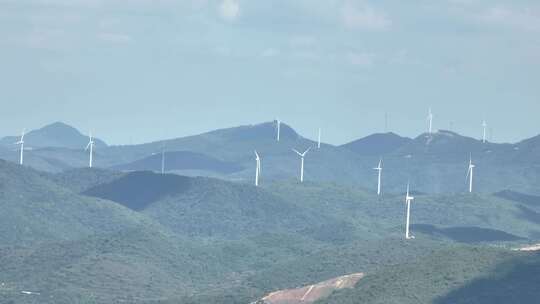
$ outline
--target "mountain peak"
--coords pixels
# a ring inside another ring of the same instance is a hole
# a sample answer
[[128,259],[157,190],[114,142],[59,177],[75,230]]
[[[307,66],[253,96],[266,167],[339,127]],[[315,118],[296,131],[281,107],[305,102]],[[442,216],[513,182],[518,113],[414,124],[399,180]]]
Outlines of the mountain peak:
[[32,131],[28,134],[37,133],[41,133],[53,136],[81,136],[82,134],[75,128],[69,125],[62,122],[55,122],[53,123],[45,126],[37,130]]
[[[51,147],[60,148],[79,149],[84,148],[88,141],[88,137],[80,132],[75,128],[63,122],[54,122],[39,129],[33,130],[26,134],[25,139],[29,146],[35,148]],[[3,138],[0,143],[5,145],[13,143],[18,137],[18,136],[11,136]],[[98,139],[95,139],[96,146],[107,146],[104,142]]]
[[385,133],[378,133],[370,135],[341,146],[343,147],[357,153],[364,155],[381,155],[393,152],[402,146],[410,142],[411,140],[410,138],[402,137],[392,132]]
[[[261,138],[267,138],[271,139],[276,137],[277,133],[277,121],[273,121],[271,122],[267,122],[256,124],[247,125],[218,130],[209,133],[220,135],[224,135],[230,139],[243,140],[247,140]],[[280,124],[280,138],[284,140],[287,139],[292,139],[296,140],[300,136],[292,127],[282,121]]]
[[424,133],[415,138],[414,141],[432,145],[435,144],[442,144],[463,143],[471,144],[480,143],[480,140],[470,137],[464,136],[455,132],[447,130],[438,130],[438,131],[430,134],[428,133]]

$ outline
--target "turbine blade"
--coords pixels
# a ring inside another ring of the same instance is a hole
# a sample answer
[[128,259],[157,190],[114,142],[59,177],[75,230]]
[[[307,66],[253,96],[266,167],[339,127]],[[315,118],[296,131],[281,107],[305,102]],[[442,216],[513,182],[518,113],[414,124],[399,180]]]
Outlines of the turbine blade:
[[300,156],[303,156],[300,152],[295,149],[291,149]]

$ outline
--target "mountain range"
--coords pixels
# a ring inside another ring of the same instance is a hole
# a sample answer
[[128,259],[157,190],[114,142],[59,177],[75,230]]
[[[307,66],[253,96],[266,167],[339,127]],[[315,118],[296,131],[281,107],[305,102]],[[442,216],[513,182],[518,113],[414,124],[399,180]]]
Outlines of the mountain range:
[[[514,144],[483,143],[479,140],[462,136],[454,132],[442,130],[432,134],[422,134],[413,139],[401,137],[393,133],[375,134],[341,146],[324,144],[318,150],[314,141],[301,136],[285,123],[281,123],[281,140],[277,143],[275,123],[270,122],[259,124],[218,130],[197,135],[137,145],[107,146],[103,143],[96,146],[94,158],[95,167],[126,171],[145,170],[160,172],[163,156],[166,172],[184,175],[216,177],[227,180],[252,183],[254,171],[254,149],[262,156],[262,182],[298,179],[300,159],[291,149],[303,150],[313,147],[306,157],[305,180],[320,182],[332,182],[365,188],[375,188],[376,182],[374,168],[379,160],[383,159],[383,193],[398,193],[402,191],[408,179],[416,191],[431,193],[464,192],[467,188],[465,177],[470,157],[477,167],[475,177],[475,190],[486,193],[508,190],[540,195],[540,186],[535,182],[540,176],[540,160],[537,156],[540,151],[540,136]],[[25,153],[26,164],[39,170],[57,172],[88,166],[88,155],[83,149],[88,140],[72,127],[59,123],[30,132],[26,140],[27,145],[37,147]],[[0,157],[14,162],[19,159],[14,147],[7,149],[5,144],[0,150]],[[7,137],[0,142],[11,143],[15,137]],[[62,134],[72,134],[64,138]]]

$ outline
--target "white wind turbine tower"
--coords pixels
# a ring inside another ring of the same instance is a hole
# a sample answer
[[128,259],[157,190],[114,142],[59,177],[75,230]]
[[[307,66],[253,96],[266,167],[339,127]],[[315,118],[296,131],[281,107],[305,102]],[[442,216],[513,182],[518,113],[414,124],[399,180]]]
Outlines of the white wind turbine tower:
[[411,236],[410,233],[410,219],[411,203],[414,199],[414,197],[410,196],[409,191],[409,183],[407,184],[406,203],[407,207],[406,216],[406,232],[405,236],[407,240],[410,239],[414,239],[414,236]]
[[19,145],[20,145],[20,153],[19,164],[22,165],[23,165],[24,159],[24,142],[25,130],[23,129],[20,140],[14,144]]
[[378,180],[377,195],[380,196],[381,194],[381,187],[382,169],[382,158],[381,158],[377,167],[372,169],[379,171],[378,172]]
[[276,130],[277,128],[276,139],[278,143],[280,140],[280,128],[281,122],[278,117],[278,119],[276,119]]
[[428,124],[428,133],[430,134],[434,133],[431,131],[433,131],[432,126],[433,128],[433,115],[431,107],[430,106],[427,118]]
[[292,149],[294,152],[298,154],[301,158],[301,163],[300,178],[300,182],[303,183],[304,177],[304,160],[305,156],[309,151],[311,148],[310,146],[307,150],[302,153],[294,149]]
[[261,170],[261,159],[257,151],[256,150],[254,151],[256,158],[255,157],[256,163],[255,181],[255,186],[259,186],[259,181]]
[[482,123],[483,131],[483,137],[482,142],[485,143],[486,143],[487,129],[487,124],[485,120],[484,119]]
[[161,157],[161,174],[164,174],[165,172],[165,149],[166,148],[162,147],[161,152],[154,152],[150,155],[155,156],[160,155]]
[[317,146],[319,150],[321,147],[321,135],[322,131],[321,128],[319,128],[318,133],[318,142]]
[[165,172],[165,151],[166,150],[162,149],[161,156],[161,174],[163,175]]
[[89,136],[89,141],[85,149],[85,151],[89,150],[89,168],[92,168],[93,164],[93,150],[95,143],[92,136],[92,134],[90,131]]
[[473,180],[474,170],[475,166],[472,161],[472,157],[471,155],[470,160],[467,175],[466,179],[467,177],[469,180],[469,193],[472,193],[473,191]]

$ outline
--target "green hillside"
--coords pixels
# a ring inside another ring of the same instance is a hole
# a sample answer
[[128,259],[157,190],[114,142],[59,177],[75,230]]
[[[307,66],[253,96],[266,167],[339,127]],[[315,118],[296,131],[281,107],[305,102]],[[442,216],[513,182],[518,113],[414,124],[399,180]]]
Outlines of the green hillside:
[[357,303],[367,304],[382,303],[386,304],[429,303],[439,304],[462,303],[535,303],[540,295],[540,291],[537,287],[537,283],[540,276],[540,254],[518,253],[503,249],[480,247],[457,247],[445,250],[437,251],[430,255],[398,265],[394,265],[368,275],[358,283],[354,289],[337,292],[328,299],[319,301],[320,304],[350,304]]
[[352,226],[320,209],[311,209],[304,205],[284,199],[270,191],[252,186],[205,178],[191,178],[168,174],[164,175],[147,172],[133,172],[109,183],[99,185],[84,192],[84,194],[114,201],[127,207],[141,212],[174,232],[182,235],[212,237],[216,236],[232,239],[264,233],[295,233],[312,237],[319,240],[332,242],[344,238],[349,239],[355,236]]
[[65,188],[61,187],[40,173],[5,161],[0,161],[0,204],[2,211],[0,215],[0,238],[2,246],[31,244],[57,240],[70,240],[98,233],[110,233],[143,225],[147,225],[149,221],[139,214],[115,204],[79,195]]
[[117,171],[95,168],[78,168],[76,169],[67,170],[56,174],[46,174],[46,177],[53,180],[57,184],[62,187],[72,190],[73,192],[80,193],[99,185],[111,182],[123,176],[125,173]]
[[[534,197],[513,193],[506,195],[455,194],[441,195],[415,194],[412,217],[414,241],[403,241],[404,206],[403,195],[385,195],[380,199],[371,191],[334,184],[292,181],[268,183],[261,187],[202,177],[197,178],[148,172],[121,173],[97,169],[79,169],[57,174],[44,173],[6,162],[0,162],[0,202],[4,211],[1,218],[0,277],[0,297],[12,303],[193,303],[249,303],[275,290],[307,285],[352,272],[364,272],[369,275],[355,289],[334,295],[355,301],[358,288],[374,280],[369,292],[378,300],[379,280],[394,281],[411,266],[427,261],[423,272],[448,269],[452,284],[441,273],[421,296],[427,301],[443,298],[490,273],[489,268],[520,254],[501,248],[463,246],[457,243],[495,244],[507,247],[538,239],[540,205],[533,203]],[[388,297],[390,303],[401,296],[398,286]],[[21,290],[40,294],[21,294]],[[431,282],[422,276],[423,284]]]
[[[0,297],[14,303],[149,303],[195,295],[204,294],[209,290],[222,292],[237,285],[243,274],[235,271],[235,258],[218,244],[210,245],[199,242],[177,238],[149,229],[134,229],[108,235],[102,235],[65,242],[54,242],[28,248],[5,248],[0,251],[1,272],[0,281],[5,283],[5,287],[0,289]],[[32,291],[40,294],[33,296],[23,295],[20,291]]]
[[[474,227],[502,231],[516,236],[535,240],[540,239],[540,205],[527,205],[519,201],[506,199],[496,195],[474,194],[456,194],[434,195],[417,194],[412,204],[411,219],[411,224],[429,224],[440,228],[457,227]],[[405,210],[404,193],[400,195],[384,195],[380,198],[370,191],[331,184],[324,184],[308,183],[301,185],[290,183],[281,182],[270,185],[270,190],[283,198],[305,206],[312,210],[319,210],[349,223],[361,231],[363,236],[378,238],[382,236],[402,235],[404,230]]]

